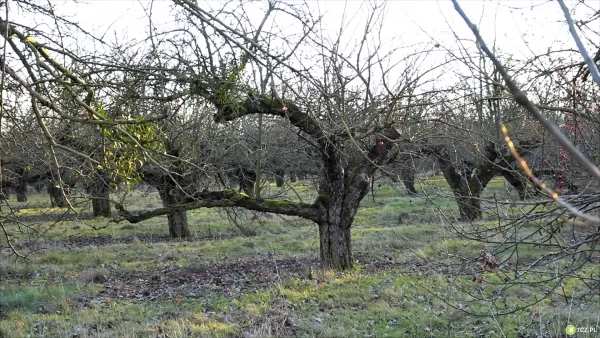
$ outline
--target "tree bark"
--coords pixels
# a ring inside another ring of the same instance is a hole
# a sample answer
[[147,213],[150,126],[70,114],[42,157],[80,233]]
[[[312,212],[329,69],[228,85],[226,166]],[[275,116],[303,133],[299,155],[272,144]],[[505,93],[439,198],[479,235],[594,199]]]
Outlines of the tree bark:
[[279,189],[280,188],[284,186],[284,179],[285,171],[282,169],[278,169],[276,170],[275,171],[275,175],[276,185]]
[[[186,187],[186,183],[183,180],[182,172],[183,172],[181,160],[179,158],[179,149],[174,147],[170,144],[167,144],[167,153],[177,159],[170,165],[170,173],[166,173],[161,170],[145,170],[143,174],[143,178],[145,182],[157,188],[164,207],[169,208],[176,206],[182,202],[184,193],[180,191],[181,189],[178,183]],[[185,238],[191,236],[188,226],[187,211],[180,209],[170,209],[167,214],[169,233],[172,238]],[[180,179],[180,182],[175,181]]]
[[519,200],[523,201],[526,200],[528,193],[528,185],[529,179],[520,175],[515,170],[511,168],[513,170],[502,170],[501,174],[507,181],[510,184],[517,190],[519,196]]
[[487,185],[498,172],[497,164],[494,162],[498,156],[495,145],[490,143],[485,149],[485,158],[480,164],[474,164],[464,160],[461,164],[461,171],[452,163],[446,148],[441,145],[426,145],[421,148],[421,151],[426,154],[435,156],[440,168],[456,199],[461,219],[465,221],[474,221],[482,217],[481,198],[481,194]]
[[60,187],[56,186],[56,183],[52,182],[50,182],[47,187],[47,191],[50,197],[52,207],[56,207],[63,208],[67,206],[67,204],[63,191]]
[[417,191],[414,186],[416,170],[414,164],[411,154],[402,154],[399,159],[400,171],[400,179],[410,195],[418,195]]
[[[319,206],[322,214],[319,221],[320,249],[321,263],[324,269],[346,270],[353,268],[353,260],[351,246],[351,228],[360,204],[368,192],[369,186],[377,169],[386,160],[392,144],[372,146],[367,156],[369,160],[343,169],[340,165],[340,160],[337,153],[325,151],[324,164],[325,172],[324,178],[319,188],[319,197],[315,203]],[[396,130],[390,137],[398,136]]]
[[[187,211],[183,210],[175,210],[167,213],[169,232],[170,236],[174,238],[186,238],[191,236],[188,226]],[[163,182],[158,188],[159,194],[165,207],[169,207],[178,204],[176,196],[175,184],[167,177],[162,177]]]
[[179,211],[168,214],[168,219],[169,233],[171,237],[176,238],[186,238],[191,236],[188,225],[187,212],[185,211]]
[[1,183],[0,200],[9,200],[10,196],[10,191],[13,184],[13,182],[7,181],[2,181]]
[[346,270],[353,268],[353,261],[351,249],[351,228],[342,228],[340,224],[330,223],[323,223],[319,225],[320,245],[320,257],[322,266],[326,269]]
[[109,200],[110,188],[108,184],[108,180],[109,178],[106,172],[102,171],[97,171],[93,181],[90,186],[90,191],[92,204],[93,214],[94,217],[109,217],[112,215],[111,208]]
[[455,191],[454,193],[459,209],[459,214],[462,219],[468,221],[473,221],[479,219],[482,215],[481,200],[479,194],[471,194],[467,192],[459,192]]
[[20,168],[16,170],[17,178],[17,182],[15,190],[16,197],[18,202],[26,202],[27,200],[27,172],[25,168]]
[[347,177],[344,179],[344,171],[335,172],[339,168],[335,168],[334,172],[327,173],[329,179],[321,183],[319,190],[319,196],[315,203],[321,207],[321,215],[319,224],[320,248],[320,254],[321,264],[324,269],[346,270],[353,268],[353,261],[351,247],[351,225],[354,219],[356,210],[347,210],[352,208],[354,203],[353,194],[348,194],[353,188],[347,184]]
[[250,196],[254,196],[254,188],[256,180],[256,173],[255,171],[239,167],[236,171],[239,189],[245,193]]
[[402,182],[409,194],[410,195],[417,195],[418,193],[415,187],[414,182],[414,176],[415,172],[414,169],[402,169],[400,174]]

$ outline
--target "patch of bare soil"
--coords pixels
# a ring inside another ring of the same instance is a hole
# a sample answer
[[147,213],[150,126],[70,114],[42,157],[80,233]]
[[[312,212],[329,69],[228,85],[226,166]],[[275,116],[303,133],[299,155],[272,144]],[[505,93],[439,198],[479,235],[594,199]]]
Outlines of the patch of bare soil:
[[[265,289],[278,283],[282,280],[299,279],[309,279],[309,267],[319,268],[319,260],[317,256],[295,258],[291,257],[277,259],[266,257],[256,260],[247,260],[239,259],[216,263],[204,266],[195,266],[187,267],[169,266],[162,269],[127,272],[122,271],[110,273],[105,282],[101,283],[103,289],[96,295],[79,300],[84,304],[89,303],[102,303],[125,298],[134,300],[151,301],[166,299],[173,299],[180,302],[183,298],[202,298],[206,295],[222,294],[230,297]],[[370,273],[395,268],[407,268],[406,264],[402,264],[387,260],[369,261],[369,257],[361,255],[363,257],[357,257],[362,263],[364,271]]]
[[162,269],[142,271],[124,272],[112,272],[102,286],[102,290],[87,302],[105,302],[114,299],[125,298],[152,301],[162,299],[199,298],[208,293],[215,294],[220,292],[224,295],[231,296],[263,289],[276,283],[281,279],[308,278],[308,267],[318,265],[318,258],[312,257],[275,259],[266,257],[259,260],[237,260],[215,263],[210,265],[186,267],[169,266]]

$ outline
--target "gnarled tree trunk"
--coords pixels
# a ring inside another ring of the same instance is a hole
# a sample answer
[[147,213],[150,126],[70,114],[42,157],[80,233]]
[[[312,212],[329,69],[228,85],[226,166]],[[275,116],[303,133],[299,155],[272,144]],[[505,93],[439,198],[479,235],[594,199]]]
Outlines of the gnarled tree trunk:
[[[174,207],[181,203],[183,193],[175,180],[182,180],[182,164],[179,158],[179,150],[167,143],[167,150],[168,154],[178,159],[170,166],[171,173],[166,173],[159,169],[153,170],[148,169],[143,171],[143,180],[147,183],[157,188],[164,207],[169,208]],[[188,226],[187,210],[173,210],[167,213],[169,232],[170,236],[174,238],[185,238],[191,236]],[[185,185],[183,181],[178,183]]]
[[54,182],[49,182],[47,187],[47,191],[50,197],[52,207],[57,207],[62,208],[67,207],[67,202],[65,196],[66,192],[66,190],[64,195],[63,193],[63,189],[62,189]]
[[256,171],[240,167],[239,166],[235,172],[237,177],[239,189],[245,193],[250,196],[254,196],[254,188],[256,180]]
[[480,194],[473,194],[466,191],[454,191],[454,193],[458,206],[461,219],[468,221],[472,221],[481,218],[482,214]]
[[171,237],[176,238],[186,238],[191,236],[188,225],[187,212],[185,211],[176,211],[168,214],[168,219],[169,233]]
[[404,186],[407,190],[410,195],[418,195],[417,191],[414,186],[416,169],[415,170],[413,159],[410,153],[406,153],[401,155],[399,159],[400,171],[400,178]]
[[351,247],[351,227],[343,228],[341,224],[329,223],[319,224],[320,248],[320,254],[321,264],[326,268],[333,268],[339,270],[345,270],[353,267],[353,261]]
[[320,257],[322,266],[326,269],[346,270],[353,268],[353,262],[351,246],[351,225],[355,216],[356,210],[349,210],[353,205],[346,205],[351,201],[351,197],[346,190],[345,180],[342,173],[338,179],[327,183],[323,182],[319,190],[319,196],[317,202],[321,207],[321,222],[319,222],[320,250]]
[[91,183],[89,187],[89,191],[92,203],[93,215],[95,217],[109,217],[112,215],[111,208],[109,201],[110,188],[108,182],[109,178],[106,172],[102,171],[97,171],[92,183]]
[[498,172],[498,167],[494,162],[498,156],[496,149],[494,144],[489,144],[485,150],[485,160],[478,164],[476,164],[466,161],[462,161],[460,170],[452,163],[446,148],[441,145],[425,145],[421,150],[424,154],[434,155],[447,182],[451,188],[457,202],[461,219],[465,221],[474,221],[482,217],[481,198],[481,194],[487,185]]
[[414,177],[415,172],[414,169],[415,168],[411,169],[406,168],[408,169],[402,169],[400,175],[400,177],[404,186],[410,195],[417,195],[418,193],[415,187],[414,182],[415,182]]
[[[183,238],[190,237],[190,232],[188,226],[187,211],[173,211],[167,214],[169,231],[170,236],[174,238]],[[177,204],[178,202],[176,196],[173,194],[176,194],[175,190],[170,187],[169,188],[170,184],[165,184],[158,188],[161,199],[165,207],[169,207]]]
[[15,190],[16,197],[18,202],[26,202],[27,200],[27,172],[25,168],[20,168],[16,170],[17,178],[16,177],[17,182]]
[[284,180],[285,170],[281,169],[276,169],[275,172],[275,176],[276,186],[279,188],[283,187],[284,183]]
[[[175,210],[167,214],[169,231],[170,236],[174,238],[184,238],[191,236],[188,226],[187,211]],[[171,207],[178,204],[176,184],[166,175],[161,178],[161,182],[157,187],[158,191],[164,206],[167,207]]]
[[[345,170],[340,166],[341,161],[336,152],[329,152],[330,148],[324,148],[324,178],[319,188],[319,196],[316,202],[321,211],[319,226],[320,242],[320,253],[322,266],[327,269],[345,270],[353,267],[353,262],[351,246],[351,228],[361,201],[367,194],[369,186],[379,166],[387,160],[387,156],[392,148],[392,144],[380,141],[371,147],[367,155],[368,160],[363,160],[353,165],[348,165]],[[395,138],[400,135],[396,129],[391,129],[387,138]]]

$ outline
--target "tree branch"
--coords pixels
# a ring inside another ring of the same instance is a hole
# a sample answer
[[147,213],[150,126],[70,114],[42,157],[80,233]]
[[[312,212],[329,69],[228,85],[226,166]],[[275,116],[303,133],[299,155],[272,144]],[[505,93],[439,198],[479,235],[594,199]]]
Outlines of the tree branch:
[[574,159],[585,168],[587,172],[597,179],[600,179],[600,169],[585,157],[585,155],[564,135],[556,125],[546,119],[535,104],[529,100],[525,93],[524,94],[512,79],[498,59],[495,57],[494,53],[490,50],[481,36],[476,26],[472,23],[459,5],[456,0],[452,0],[456,10],[471,30],[481,48],[491,60],[509,88],[513,97],[517,103],[527,109],[542,125],[545,129],[549,131]]
[[568,25],[571,34],[576,43],[581,55],[583,56],[585,62],[588,66],[589,71],[592,76],[593,80],[600,86],[600,73],[596,65],[595,61],[591,58],[589,54],[578,35],[574,24],[568,9],[565,4],[563,0],[557,0],[562,10]]
[[225,104],[218,102],[213,98],[211,101],[218,109],[217,113],[214,117],[216,122],[231,121],[247,115],[258,114],[264,114],[282,117],[290,121],[290,123],[305,133],[311,136],[317,140],[324,140],[326,136],[316,119],[313,118],[304,112],[296,105],[290,102],[285,103],[280,99],[274,98],[272,99],[265,96],[251,97],[242,102],[230,104]]
[[137,223],[154,217],[168,214],[177,211],[184,211],[202,208],[227,207],[238,207],[261,212],[267,212],[300,217],[319,223],[320,217],[318,207],[312,204],[279,200],[258,200],[231,190],[223,190],[225,191],[203,192],[198,193],[193,196],[185,198],[184,202],[177,205],[155,209],[150,211],[133,214],[125,209],[122,204],[115,204],[121,218],[132,223]]

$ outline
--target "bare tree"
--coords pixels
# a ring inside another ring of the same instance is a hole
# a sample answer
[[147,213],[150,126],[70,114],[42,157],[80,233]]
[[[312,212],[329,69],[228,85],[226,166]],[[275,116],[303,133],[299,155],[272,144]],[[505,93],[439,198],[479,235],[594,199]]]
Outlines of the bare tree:
[[[482,272],[474,277],[474,283],[482,283],[484,273],[499,275],[502,281],[497,284],[491,283],[494,297],[473,293],[473,298],[490,304],[494,314],[503,315],[513,313],[554,295],[562,295],[567,303],[594,299],[600,284],[599,276],[586,272],[597,267],[599,235],[598,216],[600,201],[597,166],[591,161],[597,158],[598,129],[597,106],[592,103],[597,97],[598,86],[591,81],[597,61],[583,63],[578,52],[567,48],[524,60],[509,62],[486,44],[479,31],[460,7],[457,1],[453,1],[456,10],[471,30],[478,46],[492,63],[497,76],[482,76],[499,89],[503,100],[509,99],[518,105],[517,115],[512,117],[504,111],[491,125],[497,128],[498,140],[493,147],[503,149],[502,155],[514,170],[508,172],[534,183],[542,192],[538,199],[504,206],[496,201],[495,209],[502,211],[497,214],[497,224],[490,228],[484,228],[473,222],[468,227],[452,221],[449,226],[462,238],[487,244],[480,256],[470,260],[463,257],[460,263],[462,273],[478,269],[465,266],[465,261],[472,261]],[[518,307],[503,305],[497,296],[528,283],[543,285],[543,296],[528,300]],[[564,282],[575,280],[583,287],[567,296],[564,291]],[[521,259],[521,253],[530,248],[544,248],[536,258]],[[546,169],[550,170],[555,185],[551,187],[540,179]],[[523,148],[527,136],[533,136],[535,149]],[[590,39],[590,44],[598,49],[597,40]],[[502,172],[507,166],[499,165],[496,170]],[[432,151],[440,153],[443,149],[433,147]],[[538,158],[542,149],[548,155]],[[564,189],[569,183],[577,187]],[[503,107],[516,107],[509,103]],[[595,14],[592,21],[600,18]],[[476,103],[471,109],[478,110]],[[565,13],[570,12],[563,6]],[[511,183],[507,176],[502,174]]]
[[[188,237],[186,211],[206,207],[239,207],[255,211],[303,217],[315,222],[319,226],[321,259],[324,268],[347,269],[352,267],[351,228],[355,215],[377,170],[397,154],[399,142],[405,142],[399,124],[404,112],[420,94],[417,88],[438,68],[420,70],[418,62],[428,51],[398,58],[392,49],[386,52],[377,35],[385,10],[385,4],[364,4],[368,14],[361,39],[349,40],[343,29],[350,19],[345,16],[340,32],[333,40],[324,37],[321,18],[312,16],[307,5],[270,2],[265,6],[263,18],[257,23],[247,15],[249,4],[221,3],[214,9],[199,8],[193,1],[179,0],[172,13],[179,20],[178,28],[161,31],[150,22],[149,36],[139,45],[108,44],[63,18],[58,23],[72,28],[103,47],[98,52],[86,53],[81,45],[68,47],[53,38],[61,34],[31,29],[27,37],[17,25],[3,19],[0,25],[14,58],[3,60],[5,75],[29,97],[38,128],[48,147],[48,164],[61,196],[66,196],[66,170],[87,181],[93,201],[108,201],[108,189],[124,183],[134,185],[143,180],[158,188],[164,207],[138,213],[130,212],[123,201],[113,201],[121,219],[138,222],[160,215],[168,215],[171,236]],[[264,195],[261,182],[280,166],[275,159],[313,173],[319,194],[311,201],[295,201]],[[234,172],[242,192],[231,190],[223,172]],[[277,130],[293,135],[277,146],[269,146],[269,139],[276,138]],[[284,21],[293,27],[294,35],[278,26]],[[356,48],[349,50],[343,46],[347,43],[356,43]],[[42,5],[28,10],[41,11]],[[294,153],[293,161],[284,154]],[[393,60],[398,67],[387,66]]]

